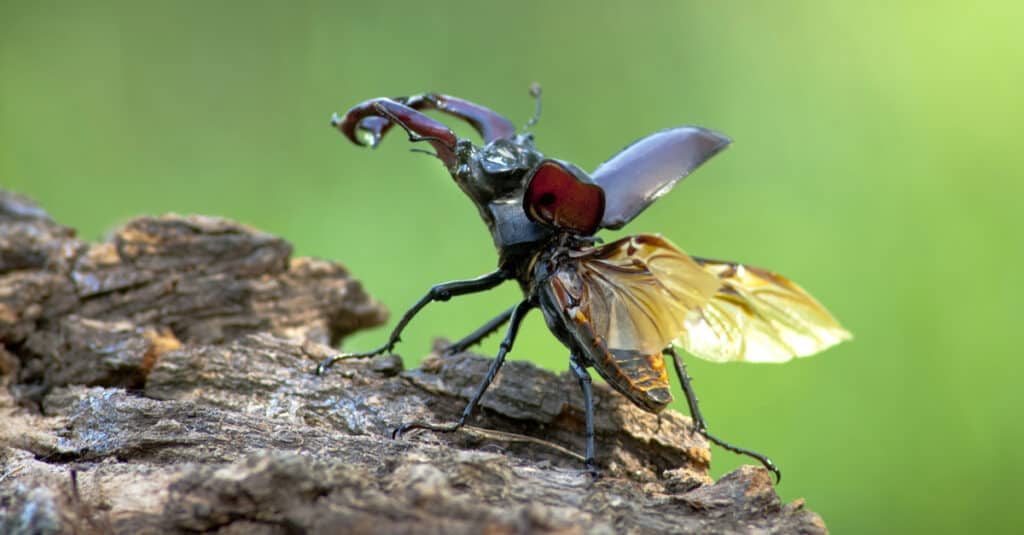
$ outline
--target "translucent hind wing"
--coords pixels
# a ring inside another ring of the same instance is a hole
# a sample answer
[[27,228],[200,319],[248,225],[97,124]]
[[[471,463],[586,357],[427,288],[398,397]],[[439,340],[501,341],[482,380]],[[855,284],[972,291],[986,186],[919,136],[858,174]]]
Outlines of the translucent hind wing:
[[721,284],[714,296],[695,313],[687,316],[685,330],[674,342],[691,354],[710,361],[784,362],[796,357],[810,356],[838,343],[851,338],[851,334],[839,325],[829,312],[798,285],[784,277],[765,270],[736,263],[694,258],[709,273],[715,275]]

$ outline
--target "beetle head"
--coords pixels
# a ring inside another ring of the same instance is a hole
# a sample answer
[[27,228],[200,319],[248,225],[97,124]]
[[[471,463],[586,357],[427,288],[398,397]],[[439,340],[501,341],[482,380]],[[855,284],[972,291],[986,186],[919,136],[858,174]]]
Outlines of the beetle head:
[[458,163],[451,176],[477,207],[481,216],[490,229],[495,246],[502,255],[543,240],[552,233],[552,229],[528,217],[523,207],[524,192],[528,174],[543,160],[543,155],[534,148],[532,134],[518,134],[513,137],[496,139],[479,148],[467,140],[460,140],[456,152]]
[[[508,119],[482,106],[450,96],[429,93],[415,96],[371,99],[350,109],[344,116],[333,119],[331,123],[356,144],[374,146],[395,124],[405,130],[411,141],[429,143],[459,186],[472,200],[491,232],[495,244],[503,258],[520,249],[527,249],[557,232],[591,235],[601,228],[621,228],[693,170],[730,143],[728,137],[700,127],[681,127],[660,131],[635,142],[601,165],[590,176],[571,164],[545,158],[534,146],[531,133],[519,133]],[[433,109],[467,121],[484,139],[481,147],[458,136],[442,123],[422,113],[423,109]],[[530,90],[538,100],[537,112],[528,125],[535,123],[539,109],[539,87]]]
[[543,159],[543,155],[533,146],[532,134],[521,134],[511,138],[499,138],[479,147],[467,140],[460,140],[457,150],[458,167],[453,173],[453,177],[458,184],[477,205],[484,205],[493,202],[506,202],[517,198],[521,200],[524,186],[524,176]]

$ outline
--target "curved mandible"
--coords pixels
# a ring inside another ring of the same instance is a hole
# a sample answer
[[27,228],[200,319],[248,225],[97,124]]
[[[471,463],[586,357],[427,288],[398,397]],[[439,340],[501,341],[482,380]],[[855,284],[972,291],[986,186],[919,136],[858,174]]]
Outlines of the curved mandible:
[[428,93],[426,94],[413,96],[398,100],[417,110],[424,109],[435,109],[466,121],[480,134],[486,144],[497,139],[509,139],[514,138],[517,132],[514,124],[507,118],[481,105],[459,98],[436,93]]
[[[437,93],[427,93],[418,95],[391,98],[390,100],[404,105],[415,110],[421,110],[428,109],[440,111],[468,122],[481,136],[486,144],[496,139],[513,139],[516,134],[516,129],[513,123],[503,116],[485,107],[466,100]],[[359,128],[367,132],[376,140],[381,139],[394,124],[387,119],[380,117],[367,117],[359,124]]]
[[[336,113],[330,124],[337,128],[351,141],[357,145],[375,147],[386,132],[396,123],[408,133],[411,142],[424,141],[431,143],[436,152],[436,156],[444,162],[446,166],[453,167],[457,161],[454,152],[458,137],[447,126],[397,100],[386,98],[375,98],[356,105],[339,118]],[[357,130],[370,134],[369,142],[357,135]]]

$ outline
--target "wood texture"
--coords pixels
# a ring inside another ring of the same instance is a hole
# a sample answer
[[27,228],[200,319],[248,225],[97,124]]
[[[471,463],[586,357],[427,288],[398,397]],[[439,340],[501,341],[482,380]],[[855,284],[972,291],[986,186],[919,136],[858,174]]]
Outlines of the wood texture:
[[201,216],[140,218],[115,231],[106,243],[86,245],[27,199],[0,191],[0,533],[604,533],[823,533],[824,522],[797,502],[782,505],[765,470],[748,465],[712,483],[706,472],[711,458],[704,438],[691,432],[690,419],[674,412],[648,415],[603,385],[595,385],[597,443],[603,476],[595,480],[582,469],[582,408],[574,377],[556,375],[521,361],[507,362],[466,431],[449,434],[417,433],[392,441],[391,429],[408,420],[452,421],[490,363],[484,356],[431,354],[419,369],[405,371],[399,356],[341,362],[322,378],[311,370],[348,333],[382,323],[387,314],[339,264],[290,256],[291,247],[283,240],[225,220]]

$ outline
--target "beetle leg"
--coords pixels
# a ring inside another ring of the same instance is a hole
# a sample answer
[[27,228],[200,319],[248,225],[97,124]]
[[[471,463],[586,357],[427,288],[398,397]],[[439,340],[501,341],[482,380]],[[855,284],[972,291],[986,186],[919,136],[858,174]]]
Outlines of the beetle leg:
[[393,438],[397,438],[408,431],[416,429],[424,429],[439,432],[454,432],[464,425],[495,377],[512,347],[522,321],[531,308],[535,306],[529,300],[524,300],[514,307],[506,335],[501,343],[498,354],[492,362],[487,373],[463,411],[457,422],[443,425],[439,425],[419,422],[404,423],[395,429],[392,434]]
[[485,324],[465,337],[445,347],[442,352],[448,355],[452,355],[460,353],[472,346],[478,343],[484,338],[492,333],[509,320],[515,308],[514,306],[490,320]]
[[479,292],[492,289],[510,278],[509,274],[501,269],[474,279],[453,281],[435,285],[409,309],[405,313],[390,335],[387,343],[371,351],[356,353],[341,353],[330,357],[322,361],[316,368],[316,374],[321,375],[336,362],[341,360],[372,357],[392,350],[400,339],[402,331],[421,309],[431,302],[436,301],[446,301],[455,296]]
[[[336,115],[332,117],[331,124],[342,132],[349,140],[358,145],[376,146],[382,137],[392,125],[396,124],[404,129],[409,136],[410,141],[427,141],[433,146],[438,156],[448,167],[452,167],[456,161],[454,150],[458,138],[447,126],[400,102],[386,98],[377,98],[358,104],[340,117]],[[357,130],[371,134],[369,142],[357,135]]]
[[677,374],[680,378],[681,386],[685,394],[696,430],[703,436],[712,442],[727,450],[756,459],[776,476],[776,483],[781,482],[781,470],[766,456],[754,451],[732,445],[719,439],[708,432],[706,423],[699,409],[698,400],[694,391],[682,360],[673,346],[669,346],[664,349],[663,353],[672,357]]
[[585,466],[595,478],[598,474],[595,458],[595,447],[594,414],[592,390],[592,380],[589,374],[576,355],[572,354],[570,357],[570,369],[576,377],[583,394],[585,410]]

